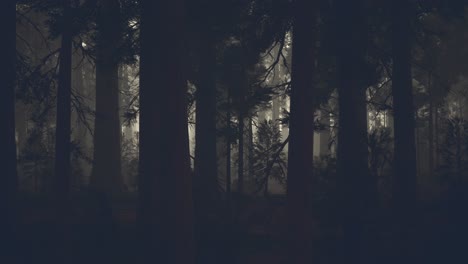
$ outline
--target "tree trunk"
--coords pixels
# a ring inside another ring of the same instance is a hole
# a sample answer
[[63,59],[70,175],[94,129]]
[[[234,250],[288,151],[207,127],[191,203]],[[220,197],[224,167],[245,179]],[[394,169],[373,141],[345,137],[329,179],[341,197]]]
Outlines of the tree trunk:
[[[85,125],[80,118],[80,114],[85,114],[85,112],[81,113],[77,111],[84,111],[84,109],[75,109],[75,111],[72,110],[72,127],[75,126],[72,130],[72,140],[79,144],[78,146],[83,153],[86,153],[87,146],[87,142],[86,138],[88,133],[87,129]],[[83,97],[81,98],[86,98],[86,93],[84,85],[83,72],[83,61],[81,60],[82,52],[74,52],[72,56],[72,68],[73,66],[72,74],[72,84],[73,88],[77,95]],[[76,170],[78,171],[78,175],[73,175],[72,184],[73,186],[80,187],[83,185],[84,174],[86,165],[86,161],[85,161],[80,157],[74,157],[76,161]],[[85,99],[82,101],[85,107],[87,106]]]
[[17,158],[15,136],[15,71],[16,49],[16,29],[15,31],[16,16],[15,1],[11,0],[6,0],[0,4],[0,23],[3,34],[3,41],[4,46],[0,74],[2,93],[0,97],[0,120],[2,127],[0,130],[0,166],[2,169],[2,182],[0,185],[0,208],[2,215],[0,222],[0,235],[6,241],[10,241],[3,250],[9,255],[4,259],[6,263],[13,263],[15,255],[14,251],[15,247],[15,234],[17,230],[15,225],[17,213],[16,208],[17,189],[18,185],[17,180]]
[[[140,154],[139,199],[139,234],[141,238],[141,258],[139,263],[194,264],[192,188],[190,168],[189,151],[187,107],[187,83],[184,70],[185,46],[184,0],[163,0],[159,1],[145,0],[142,2],[141,27],[140,96],[140,134],[139,138]],[[165,36],[165,41],[161,41],[160,36]]]
[[392,87],[394,118],[394,129],[395,133],[394,142],[394,166],[393,193],[395,221],[397,232],[395,242],[395,263],[412,263],[417,261],[412,258],[413,249],[411,230],[413,230],[415,222],[414,215],[416,203],[416,164],[415,131],[414,110],[412,88],[411,61],[411,53],[410,32],[411,26],[408,0],[398,0],[393,2],[393,80]]
[[207,215],[209,211],[215,209],[214,205],[218,200],[217,164],[216,141],[217,137],[216,132],[216,80],[214,75],[216,64],[216,46],[212,34],[208,29],[201,33],[201,38],[206,41],[200,45],[201,62],[200,60],[200,77],[199,84],[196,91],[196,101],[195,162],[194,166],[195,202],[196,212],[200,212],[203,215]]
[[434,136],[435,134],[434,141],[434,147],[435,151],[434,162],[435,169],[438,169],[439,165],[439,157],[440,159],[439,152],[439,107],[436,105],[434,109]]
[[249,176],[249,180],[252,180],[254,176],[254,165],[253,167],[254,161],[254,152],[253,131],[253,119],[254,118],[250,117],[248,119],[249,124],[248,125],[248,166]]
[[368,148],[366,91],[368,78],[363,70],[367,66],[365,61],[367,33],[363,1],[351,1],[343,0],[338,2],[338,16],[340,20],[340,26],[339,37],[348,40],[339,44],[338,63],[339,82],[338,87],[339,122],[337,156],[337,172],[341,195],[344,236],[344,259],[351,263],[367,263],[372,261],[368,259],[373,251],[370,247],[369,235],[364,227],[370,219],[372,209],[377,201],[376,180],[371,175],[368,168]]
[[213,234],[212,230],[215,223],[212,215],[218,215],[217,208],[217,204],[219,200],[217,147],[216,118],[216,79],[214,74],[216,67],[216,44],[213,34],[210,30],[204,29],[201,33],[202,42],[200,46],[200,77],[195,96],[196,102],[195,150],[194,179],[195,207],[197,246],[197,263],[207,263],[216,262],[212,259],[215,255],[211,249],[213,245],[217,243],[217,239],[207,234]]
[[67,206],[66,201],[68,197],[70,189],[70,160],[71,150],[70,146],[71,140],[71,87],[72,53],[72,43],[70,11],[70,5],[68,0],[64,0],[64,18],[60,54],[59,75],[57,97],[57,109],[56,132],[55,159],[55,184],[54,189],[57,196],[56,198],[60,208],[59,210],[63,210]]
[[228,107],[226,115],[226,149],[226,199],[228,211],[229,217],[230,215],[232,210],[231,203],[231,185],[232,181],[231,176],[231,137],[232,139],[231,130],[231,94],[228,87],[227,92],[227,101]]
[[245,131],[244,124],[244,115],[241,110],[238,116],[238,186],[237,191],[240,198],[244,192],[244,129]]
[[121,164],[121,130],[119,112],[119,97],[118,74],[119,65],[118,54],[118,46],[121,41],[122,37],[119,18],[120,14],[119,2],[116,0],[101,0],[99,3],[97,23],[98,31],[96,65],[96,109],[94,139],[94,160],[91,183],[97,191],[106,193],[108,195],[116,193],[120,191],[122,187]]
[[60,247],[57,251],[61,253],[58,256],[60,262],[64,262],[69,257],[70,247],[68,218],[70,206],[71,169],[70,165],[71,149],[71,107],[72,49],[71,8],[69,0],[63,0],[63,16],[59,71],[57,95],[56,139],[55,150],[54,200],[56,212],[56,224],[58,231],[59,237],[57,237]]
[[[87,60],[84,60],[82,65],[83,69],[83,92],[85,96],[88,100],[86,100],[86,106],[89,107],[89,110],[94,111],[95,109],[95,95],[96,97],[95,88],[96,83],[95,78],[95,71],[92,63]],[[95,115],[88,115],[88,123],[90,131],[86,127],[86,136],[82,139],[84,140],[83,145],[85,148],[85,153],[89,158],[93,159],[94,146],[93,145],[94,137],[91,131],[94,131],[95,119]],[[90,185],[91,181],[90,180],[93,168],[92,164],[88,162],[83,163],[84,172],[82,181],[84,185]]]
[[429,157],[429,177],[431,180],[433,176],[434,166],[434,114],[434,104],[433,102],[434,100],[432,92],[433,87],[432,86],[432,76],[430,72],[428,75],[428,81],[429,103],[429,110],[428,131],[428,135]]
[[313,139],[314,127],[313,123],[314,111],[311,101],[313,100],[313,72],[311,68],[315,59],[315,42],[314,33],[310,26],[316,24],[316,1],[299,0],[295,2],[292,57],[292,79],[290,108],[289,135],[290,139],[289,146],[287,185],[287,199],[289,234],[289,263],[298,264],[312,263],[313,258],[312,231],[311,196],[313,169]]

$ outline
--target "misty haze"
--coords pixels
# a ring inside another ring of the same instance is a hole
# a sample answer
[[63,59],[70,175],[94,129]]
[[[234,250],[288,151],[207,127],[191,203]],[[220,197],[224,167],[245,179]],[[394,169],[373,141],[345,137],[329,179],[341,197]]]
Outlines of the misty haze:
[[44,0],[0,0],[1,43],[0,102],[0,264],[32,263],[67,264],[367,264],[468,263],[468,8],[468,2],[458,0]]

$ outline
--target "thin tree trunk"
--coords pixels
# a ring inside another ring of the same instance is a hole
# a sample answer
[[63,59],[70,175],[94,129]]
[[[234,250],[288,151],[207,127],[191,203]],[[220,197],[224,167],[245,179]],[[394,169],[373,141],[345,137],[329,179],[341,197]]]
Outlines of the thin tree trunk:
[[349,263],[366,263],[373,262],[369,259],[372,253],[369,230],[365,230],[364,226],[368,224],[377,202],[377,190],[376,178],[369,173],[368,162],[367,107],[366,102],[367,77],[363,69],[367,66],[365,61],[367,33],[363,1],[351,1],[343,0],[338,2],[338,16],[340,20],[340,37],[348,41],[339,43],[338,66],[339,82],[338,86],[339,122],[337,158],[337,171],[341,195],[343,219],[344,257]]
[[[86,98],[85,94],[85,90],[83,76],[83,62],[81,59],[82,54],[78,52],[74,52],[72,56],[72,85],[78,96],[83,96],[81,97]],[[72,129],[72,135],[73,141],[76,141],[81,151],[85,152],[87,148],[86,139],[87,132],[86,127],[82,122],[79,111],[85,111],[80,109],[73,111],[72,109],[72,125],[76,129]],[[80,157],[75,157],[78,174],[72,179],[72,186],[80,187],[83,183],[84,169],[87,163]],[[83,102],[86,107],[86,102],[84,99]]]
[[70,12],[70,5],[68,0],[64,0],[64,19],[60,54],[59,75],[57,97],[57,109],[56,132],[55,159],[55,184],[54,189],[57,196],[56,200],[60,205],[60,210],[67,206],[66,201],[68,197],[70,189],[70,162],[71,122],[71,86],[72,42]]
[[122,188],[121,163],[121,129],[119,111],[119,97],[118,74],[119,65],[118,54],[118,46],[122,38],[119,18],[120,14],[119,2],[116,0],[101,0],[99,3],[97,25],[98,29],[96,67],[96,109],[94,139],[94,161],[91,182],[93,186],[97,191],[105,193],[109,195],[119,192]]
[[417,262],[412,256],[414,251],[411,232],[414,228],[415,221],[414,217],[416,202],[416,152],[414,130],[415,132],[414,107],[412,89],[411,60],[411,53],[410,32],[411,26],[408,0],[398,0],[392,2],[393,8],[393,80],[392,87],[394,118],[394,129],[395,133],[394,142],[394,168],[393,191],[395,222],[397,229],[394,247],[394,253],[396,258],[394,263],[412,263]]
[[[227,133],[228,133],[226,137],[226,196],[228,207],[229,213],[231,210],[231,182],[232,184],[231,177],[231,126],[231,113],[230,108],[227,113]],[[229,94],[228,96],[228,100],[230,100]]]
[[434,111],[434,142],[434,147],[435,151],[434,162],[435,169],[437,169],[439,166],[439,114],[438,112],[439,108],[436,104]]
[[462,128],[459,126],[461,125],[457,125],[456,130],[456,173],[457,179],[456,181],[458,186],[462,186],[463,181],[462,180],[462,154],[461,150],[462,140]]
[[254,169],[253,165],[254,161],[253,158],[254,160],[253,152],[254,148],[253,143],[254,145],[253,138],[253,119],[254,118],[250,117],[248,119],[249,124],[248,127],[248,164],[249,178],[252,179],[253,179]]
[[431,180],[433,176],[434,164],[434,102],[433,104],[434,99],[432,93],[432,76],[430,72],[428,75],[428,80],[429,102],[429,110],[428,131],[428,135],[429,157],[429,177]]
[[69,0],[63,0],[63,16],[62,33],[59,70],[57,97],[56,137],[55,150],[55,169],[54,190],[55,198],[57,227],[59,231],[58,241],[61,246],[58,250],[59,254],[59,261],[63,262],[68,258],[70,253],[68,215],[70,194],[71,172],[70,162],[71,152],[71,107],[72,49],[71,8]]
[[15,72],[16,50],[16,29],[15,31],[16,16],[15,1],[11,0],[7,0],[0,3],[0,23],[3,34],[2,41],[4,45],[0,73],[0,77],[2,92],[0,99],[0,120],[2,127],[0,130],[0,168],[2,168],[0,194],[0,208],[2,215],[0,222],[0,235],[4,241],[8,241],[3,249],[8,255],[4,256],[0,256],[0,262],[9,263],[14,263],[15,253],[16,248],[15,237],[17,230],[16,226],[17,220],[17,211],[16,204],[18,182],[17,181],[17,158],[15,136]]
[[[187,83],[184,72],[185,44],[184,0],[164,0],[158,1],[142,0],[141,29],[140,95],[140,133],[139,137],[140,155],[139,198],[139,234],[141,238],[141,247],[142,251],[140,263],[194,264],[192,187],[189,154],[188,124],[187,111]],[[165,36],[165,41],[161,41],[160,36]]]
[[238,146],[238,191],[237,189],[240,198],[244,192],[244,128],[244,116],[242,112],[242,110],[240,114],[239,112],[238,121],[238,135],[239,139]]
[[316,23],[316,9],[318,5],[315,1],[300,0],[295,2],[293,35],[291,88],[289,132],[289,150],[287,184],[287,197],[289,241],[289,263],[296,264],[312,263],[313,257],[313,245],[311,196],[313,169],[312,163],[313,157],[313,138],[314,128],[313,123],[314,109],[311,103],[313,99],[314,91],[311,65],[314,65],[315,55],[315,43],[314,32],[310,27]]

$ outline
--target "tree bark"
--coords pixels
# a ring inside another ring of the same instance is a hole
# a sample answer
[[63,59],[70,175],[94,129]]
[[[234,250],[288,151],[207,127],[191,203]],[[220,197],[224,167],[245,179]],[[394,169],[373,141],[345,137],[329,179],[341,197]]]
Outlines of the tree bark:
[[0,97],[0,121],[2,124],[0,131],[0,166],[2,169],[1,178],[2,182],[0,186],[0,208],[2,215],[0,222],[0,236],[6,239],[3,241],[12,241],[3,248],[8,255],[4,256],[0,256],[0,261],[5,259],[5,263],[13,263],[15,255],[14,251],[15,247],[16,219],[17,215],[16,200],[18,183],[17,182],[17,157],[15,137],[15,80],[16,42],[16,14],[15,1],[11,0],[7,0],[0,3],[0,23],[3,34],[3,44],[4,44],[0,74],[2,93]]
[[369,172],[368,163],[367,107],[366,100],[367,76],[363,70],[366,66],[365,58],[366,50],[367,33],[363,1],[353,1],[341,0],[337,2],[338,16],[340,20],[339,27],[339,32],[340,39],[347,39],[339,44],[338,57],[338,73],[339,77],[338,90],[339,122],[337,156],[337,170],[341,200],[344,235],[343,247],[344,259],[351,263],[370,263],[369,258],[373,250],[369,248],[370,244],[369,235],[364,228],[370,219],[371,210],[377,201],[376,182]]
[[299,0],[295,2],[294,11],[293,45],[292,50],[292,65],[290,109],[289,134],[290,139],[289,146],[287,185],[287,195],[289,242],[289,263],[299,264],[312,263],[313,257],[312,217],[311,196],[313,169],[313,138],[314,128],[313,124],[314,112],[313,104],[309,103],[313,100],[314,93],[312,64],[314,66],[315,54],[315,42],[314,33],[310,27],[316,23],[316,1]]
[[[141,238],[141,263],[152,263],[187,264],[194,263],[192,201],[192,189],[189,154],[187,107],[187,83],[184,69],[185,47],[184,0],[164,0],[160,1],[142,0],[141,29],[140,95],[140,134],[139,138],[140,154],[139,199],[139,234]],[[164,36],[166,41],[161,41],[160,36]]]
[[394,117],[394,129],[395,133],[394,142],[394,170],[393,189],[394,211],[396,228],[395,251],[395,263],[402,262],[410,263],[416,261],[412,256],[413,252],[411,230],[413,230],[415,222],[414,215],[416,208],[416,159],[414,107],[412,89],[411,60],[411,51],[410,32],[411,26],[408,0],[398,0],[392,2],[393,6],[393,78],[392,88]]
[[94,139],[94,161],[92,173],[91,183],[96,190],[110,195],[121,191],[122,187],[121,164],[121,129],[119,111],[119,96],[118,75],[119,63],[118,46],[122,39],[122,35],[119,18],[120,14],[119,2],[116,0],[99,0],[97,24],[98,28],[96,66],[96,109]]

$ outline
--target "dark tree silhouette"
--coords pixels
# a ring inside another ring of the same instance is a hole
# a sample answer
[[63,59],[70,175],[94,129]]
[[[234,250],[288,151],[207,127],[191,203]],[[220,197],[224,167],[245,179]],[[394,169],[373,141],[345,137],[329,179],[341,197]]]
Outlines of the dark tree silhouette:
[[[12,0],[2,1],[0,8],[0,23],[4,37],[3,41],[4,45],[2,57],[3,59],[0,70],[0,75],[2,94],[0,97],[0,122],[3,124],[0,130],[0,167],[2,171],[2,183],[0,189],[0,208],[2,215],[0,222],[0,235],[4,241],[11,241],[7,247],[2,249],[2,252],[12,253],[9,247],[13,244],[13,237],[15,230],[16,214],[17,176],[17,167],[15,133],[15,71],[16,49],[16,33],[15,26],[16,16],[15,3],[17,2]],[[3,253],[0,257],[0,261],[12,262],[9,258],[3,259]]]
[[55,147],[55,152],[54,199],[56,218],[56,225],[58,232],[57,242],[60,247],[58,250],[57,260],[62,262],[69,257],[70,247],[68,218],[70,207],[71,167],[71,101],[72,69],[72,30],[71,5],[69,0],[62,0],[62,7],[61,42],[59,62],[59,70],[57,94],[56,140]]
[[62,38],[61,40],[58,84],[57,97],[57,109],[56,132],[55,157],[55,172],[54,191],[56,195],[56,201],[59,205],[59,212],[66,209],[68,196],[70,191],[70,181],[71,131],[71,92],[72,48],[72,33],[71,7],[68,0],[63,0],[63,14],[61,28]]
[[337,1],[338,33],[339,42],[338,47],[338,88],[339,124],[337,158],[337,170],[341,194],[342,218],[344,233],[343,250],[343,258],[352,263],[366,263],[364,256],[370,255],[366,248],[365,219],[368,218],[371,205],[377,199],[371,195],[374,188],[368,166],[367,120],[366,90],[368,83],[368,77],[365,70],[367,66],[365,60],[367,35],[366,26],[366,14],[364,10],[364,1],[350,1],[343,0]]
[[197,263],[215,262],[210,259],[216,256],[212,251],[212,245],[216,244],[218,240],[215,238],[209,238],[208,234],[213,234],[212,230],[216,220],[214,216],[219,215],[219,206],[220,196],[218,182],[218,170],[216,117],[217,89],[216,85],[217,41],[217,37],[211,21],[202,20],[204,21],[197,27],[196,32],[201,41],[198,43],[199,67],[195,96],[196,104],[195,149],[194,172],[194,206],[197,248]]
[[197,212],[206,215],[211,210],[215,209],[214,204],[219,200],[217,179],[216,132],[216,77],[215,73],[216,65],[216,44],[213,32],[205,29],[200,31],[200,38],[204,40],[200,45],[200,59],[199,79],[195,96],[196,102],[195,160],[194,165],[194,178]]
[[94,165],[92,173],[91,183],[97,190],[102,191],[108,194],[115,193],[121,190],[122,185],[121,172],[121,149],[120,145],[121,135],[121,130],[119,114],[119,92],[118,79],[119,57],[118,53],[119,49],[119,45],[122,41],[122,31],[120,17],[120,5],[118,0],[102,0],[98,2],[97,20],[96,63],[96,112],[94,138]]
[[414,249],[412,247],[409,233],[413,226],[416,197],[416,166],[415,129],[414,111],[412,89],[411,56],[411,47],[410,36],[411,30],[409,1],[405,0],[393,1],[392,13],[393,17],[393,72],[392,87],[394,118],[394,173],[393,184],[394,188],[393,192],[395,220],[397,227],[397,233],[395,241],[395,255],[397,262],[413,262],[409,258],[411,253]]
[[313,78],[313,68],[315,57],[315,42],[313,26],[316,22],[316,1],[299,0],[295,2],[294,11],[291,88],[289,131],[289,154],[288,163],[287,196],[288,215],[289,219],[288,228],[290,234],[289,249],[289,263],[312,263],[312,253],[313,247],[311,194],[313,169],[313,139],[314,127],[313,123],[314,111],[312,100],[314,95]]
[[140,157],[139,196],[140,209],[139,213],[140,235],[142,239],[142,263],[175,263],[186,264],[193,263],[194,258],[193,245],[193,239],[191,185],[187,116],[187,84],[184,71],[184,50],[185,33],[184,0],[166,0],[162,1],[144,0],[142,4],[141,25],[140,99]]

